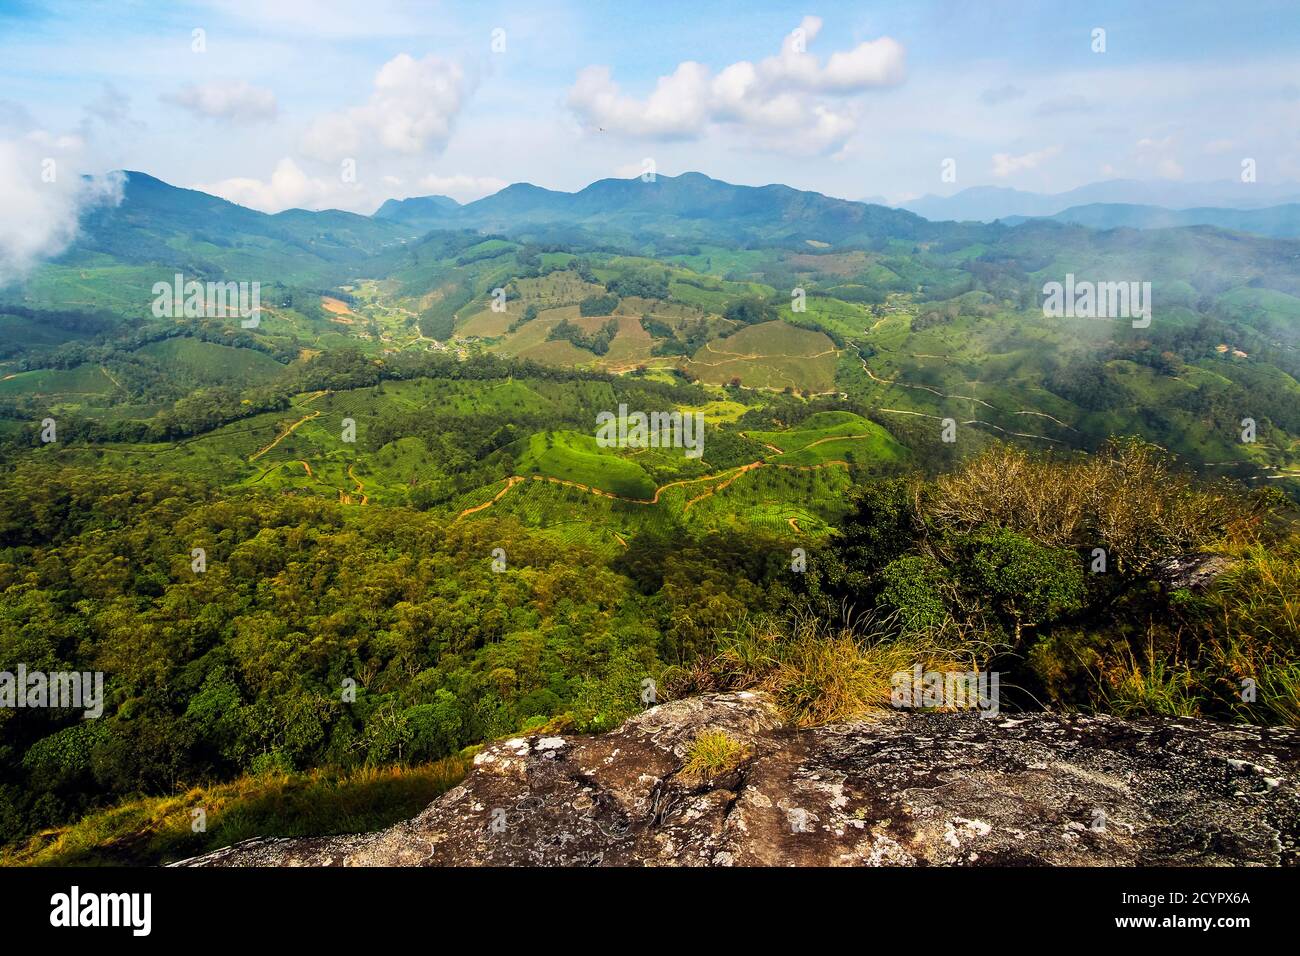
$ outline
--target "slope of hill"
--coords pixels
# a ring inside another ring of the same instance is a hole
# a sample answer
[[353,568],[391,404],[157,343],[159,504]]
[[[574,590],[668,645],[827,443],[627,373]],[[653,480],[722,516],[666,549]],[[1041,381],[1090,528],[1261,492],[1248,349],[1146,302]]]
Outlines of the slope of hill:
[[333,285],[354,275],[358,263],[399,243],[410,233],[403,225],[336,210],[314,212],[294,209],[271,216],[195,190],[178,188],[141,172],[127,172],[122,203],[116,207],[97,209],[83,218],[78,239],[60,258],[42,268],[27,282],[28,301],[80,306],[107,306],[127,310],[129,302],[148,304],[152,285],[178,271],[193,279],[320,285]]
[[386,200],[373,215],[374,219],[395,222],[416,227],[431,229],[446,221],[449,213],[459,208],[460,204],[447,196],[434,195],[430,196]]

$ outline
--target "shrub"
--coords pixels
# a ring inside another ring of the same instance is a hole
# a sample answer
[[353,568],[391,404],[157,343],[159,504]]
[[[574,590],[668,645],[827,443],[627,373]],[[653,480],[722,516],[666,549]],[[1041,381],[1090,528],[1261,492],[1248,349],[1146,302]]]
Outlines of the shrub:
[[581,316],[598,316],[612,314],[617,307],[620,301],[617,295],[607,293],[586,297],[579,304],[579,311]]
[[1082,567],[1076,554],[1068,550],[1044,547],[1019,534],[1003,529],[967,537],[960,548],[965,560],[960,563],[958,572],[974,598],[989,607],[1014,628],[1018,640],[1023,628],[1045,624],[1082,608],[1085,592]]
[[932,558],[922,555],[910,555],[899,558],[887,565],[882,573],[883,585],[880,602],[883,608],[897,612],[901,622],[909,629],[923,629],[941,627],[950,614],[943,594],[951,588],[952,583],[945,569]]
[[1119,573],[1146,573],[1160,559],[1198,550],[1219,541],[1240,539],[1257,517],[1242,492],[1229,486],[1197,484],[1191,475],[1175,470],[1171,457],[1160,448],[1135,439],[1114,440],[1090,458],[1064,461],[998,443],[957,470],[936,480],[934,494],[926,498],[925,516],[945,528],[966,532],[988,525],[1021,533],[1049,547],[1104,547]]
[[747,297],[735,301],[729,304],[724,311],[724,317],[730,320],[738,322],[744,325],[751,325],[773,320],[778,317],[777,310],[771,303],[756,297]]

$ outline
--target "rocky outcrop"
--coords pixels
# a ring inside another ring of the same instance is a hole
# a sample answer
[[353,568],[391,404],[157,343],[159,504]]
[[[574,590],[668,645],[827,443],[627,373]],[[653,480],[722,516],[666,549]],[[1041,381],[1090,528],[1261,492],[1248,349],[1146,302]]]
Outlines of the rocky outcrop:
[[[983,719],[968,713],[889,714],[877,719],[802,730],[783,726],[769,698],[738,692],[675,701],[645,711],[614,732],[596,736],[530,736],[496,742],[481,750],[468,777],[415,818],[378,833],[323,838],[251,840],[180,864],[194,866],[319,865],[507,865],[550,866],[629,865],[1201,865],[1294,864],[1298,863],[1300,731],[1177,719],[1127,720],[1037,713]],[[682,767],[695,739],[704,731],[721,731],[746,749],[739,766],[715,776],[686,776]]]
[[1235,566],[1235,562],[1225,556],[1209,554],[1195,554],[1163,559],[1156,563],[1156,576],[1168,590],[1186,590],[1200,591],[1205,589],[1226,572]]

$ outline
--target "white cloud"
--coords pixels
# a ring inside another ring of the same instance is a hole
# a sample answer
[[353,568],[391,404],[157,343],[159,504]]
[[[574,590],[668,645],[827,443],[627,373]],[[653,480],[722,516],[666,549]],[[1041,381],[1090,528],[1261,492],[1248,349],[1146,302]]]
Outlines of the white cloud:
[[215,81],[203,84],[187,84],[177,91],[163,96],[164,101],[185,109],[198,118],[217,119],[237,123],[254,123],[272,119],[277,113],[276,98],[271,90],[254,86],[244,81]]
[[659,78],[654,92],[643,102],[622,95],[607,66],[588,66],[581,71],[568,96],[569,105],[595,127],[640,136],[663,139],[694,138],[709,120],[709,73],[705,66],[693,62],[683,62],[671,75]]
[[268,181],[252,178],[236,177],[209,184],[195,184],[193,188],[264,212],[275,212],[288,208],[318,208],[330,205],[344,205],[345,193],[357,193],[356,187],[350,189],[340,180],[334,183],[307,175],[291,158],[280,159]]
[[693,61],[681,62],[671,74],[659,78],[653,91],[642,100],[623,93],[608,66],[592,65],[580,71],[566,98],[569,108],[589,127],[635,137],[668,141],[700,138],[716,125],[743,128],[766,147],[791,152],[825,152],[840,148],[856,128],[856,110],[843,99],[866,90],[898,84],[904,77],[904,48],[889,36],[861,43],[850,50],[833,52],[825,64],[805,49],[821,31],[821,19],[806,16],[798,28],[785,38],[779,54],[757,62],[738,61],[714,74],[707,66]]
[[1058,145],[1016,156],[1008,153],[997,153],[992,156],[993,166],[992,172],[995,177],[1004,178],[1019,172],[1037,168],[1046,160],[1055,156],[1061,152],[1061,147]]
[[290,157],[281,158],[268,179],[237,177],[209,183],[194,184],[192,188],[265,212],[276,212],[291,208],[321,209],[338,208],[368,214],[386,199],[429,194],[446,195],[463,203],[498,191],[509,184],[503,179],[462,174],[447,175],[429,174],[416,178],[404,178],[389,174],[347,183],[339,176],[314,177],[305,171]]
[[1157,174],[1162,178],[1173,180],[1179,180],[1183,178],[1184,174],[1184,169],[1174,158],[1165,158],[1160,160],[1156,167]]
[[0,129],[0,288],[23,279],[36,265],[65,251],[78,234],[81,215],[92,208],[121,202],[124,177],[120,175],[82,176],[86,161],[86,143],[80,136],[53,134],[41,129],[20,129],[12,126]]
[[105,82],[98,97],[85,107],[87,121],[97,120],[110,129],[141,130],[145,125],[131,117],[131,97],[119,89],[111,83]]
[[1184,168],[1173,154],[1179,143],[1179,135],[1171,133],[1162,138],[1144,137],[1136,142],[1136,163],[1144,170],[1151,170],[1159,178],[1169,180],[1181,180],[1184,176]]
[[509,183],[504,180],[493,177],[479,177],[462,174],[447,176],[431,174],[421,178],[417,184],[421,195],[444,195],[464,203],[492,194],[506,187]]
[[442,150],[450,137],[452,125],[470,91],[470,84],[459,63],[431,55],[418,59],[403,53],[384,64],[376,74],[372,93],[366,104],[322,116],[312,123],[304,138],[303,149],[317,160],[336,161],[370,152],[374,146],[391,153],[413,155]]

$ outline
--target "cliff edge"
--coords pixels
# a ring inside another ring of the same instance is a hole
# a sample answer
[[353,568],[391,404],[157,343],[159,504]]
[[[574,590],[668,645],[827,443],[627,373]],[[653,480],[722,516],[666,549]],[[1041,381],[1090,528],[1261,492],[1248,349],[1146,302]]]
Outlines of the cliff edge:
[[[733,692],[686,699],[648,709],[609,734],[590,736],[529,736],[494,742],[480,751],[467,778],[414,818],[377,833],[317,838],[257,838],[183,862],[179,866],[701,865],[1294,865],[1300,862],[1300,731],[1171,718],[1139,720],[1037,713],[982,719],[971,713],[889,713],[879,719],[800,729],[784,725],[769,697]],[[734,746],[737,764],[714,773],[687,772],[685,765],[699,735],[722,733]]]

